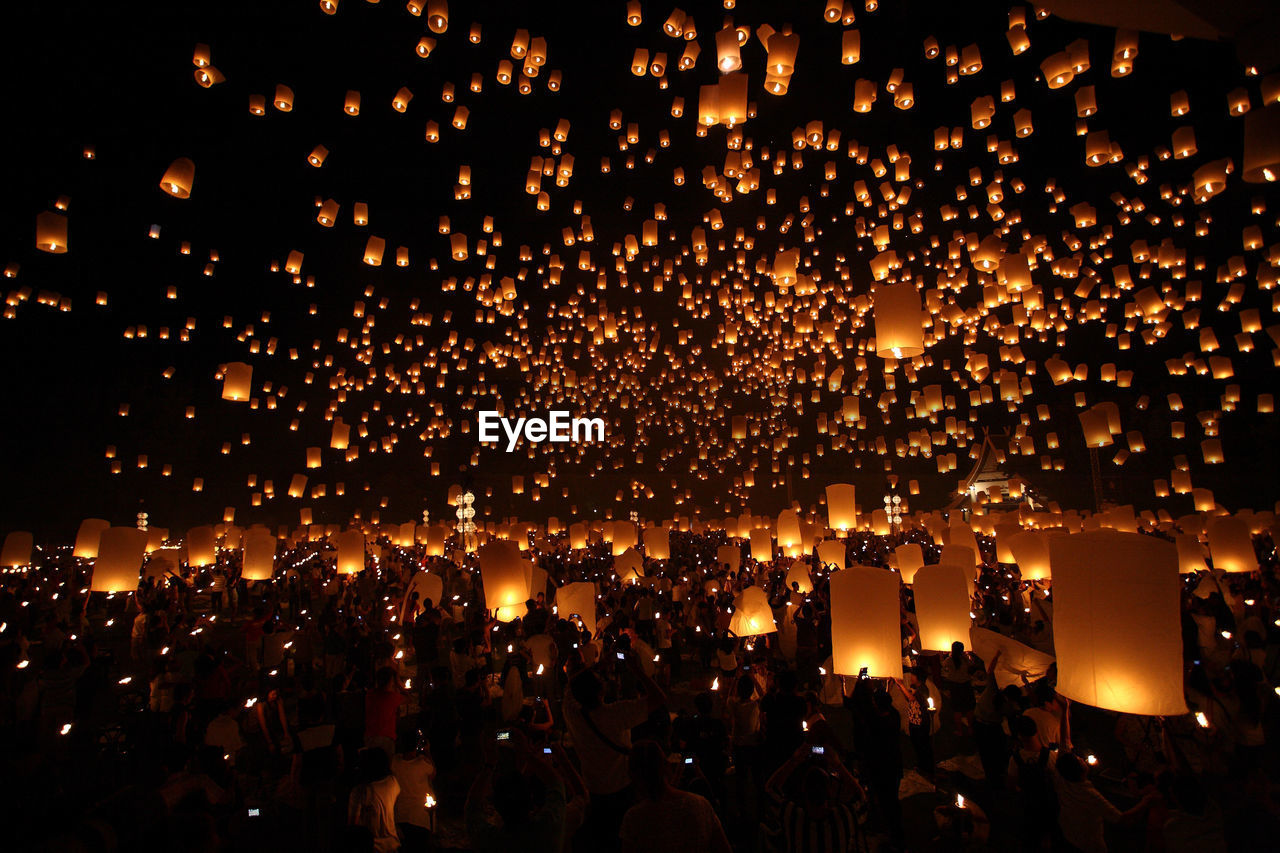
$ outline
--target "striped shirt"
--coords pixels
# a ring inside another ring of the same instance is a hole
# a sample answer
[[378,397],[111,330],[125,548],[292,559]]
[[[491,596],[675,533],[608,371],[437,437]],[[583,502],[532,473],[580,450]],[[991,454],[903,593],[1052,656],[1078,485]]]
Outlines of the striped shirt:
[[781,818],[787,853],[846,853],[850,848],[856,832],[856,820],[850,808],[843,804],[835,804],[821,817],[811,815],[800,805],[791,800],[783,805]]

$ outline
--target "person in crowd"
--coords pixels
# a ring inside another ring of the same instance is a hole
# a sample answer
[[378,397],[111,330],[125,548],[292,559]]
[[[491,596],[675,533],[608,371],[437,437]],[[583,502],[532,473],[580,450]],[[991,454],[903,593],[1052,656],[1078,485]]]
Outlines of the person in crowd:
[[719,819],[708,800],[697,794],[680,790],[671,784],[668,757],[656,741],[647,740],[636,743],[628,758],[628,772],[638,801],[625,812],[618,833],[624,853],[645,853],[649,851],[663,851],[667,853],[730,853],[729,843]]

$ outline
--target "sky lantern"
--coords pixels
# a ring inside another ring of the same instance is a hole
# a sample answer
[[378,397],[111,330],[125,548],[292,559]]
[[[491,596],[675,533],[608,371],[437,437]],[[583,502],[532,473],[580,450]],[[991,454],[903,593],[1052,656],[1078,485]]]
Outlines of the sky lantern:
[[[243,555],[242,578],[251,581],[269,581],[273,578],[277,541],[276,537],[268,531],[259,528],[249,530],[243,538]],[[363,555],[360,562],[363,566]]]
[[817,548],[818,561],[824,566],[833,566],[837,570],[844,568],[846,561],[846,543],[842,540],[827,540],[819,544]]
[[1049,580],[1051,576],[1051,565],[1049,547],[1049,535],[1042,531],[1032,530],[1023,530],[1010,537],[1009,544],[1014,562],[1018,565],[1022,580],[1027,581]]
[[213,529],[209,524],[189,529],[184,540],[186,548],[188,565],[194,568],[212,565],[216,562],[216,537]]
[[670,530],[665,527],[650,527],[644,530],[643,539],[644,548],[647,558],[665,560],[670,558]]
[[777,535],[778,545],[786,556],[799,556],[803,549],[804,542],[802,537],[798,515],[794,510],[783,510],[779,515],[777,521]]
[[924,352],[923,341],[922,313],[919,295],[912,283],[881,285],[873,292],[876,354],[882,358],[905,359],[920,355]]
[[1242,176],[1247,183],[1273,183],[1280,179],[1280,105],[1273,103],[1261,109],[1250,111],[1244,118],[1244,150]]
[[[495,617],[504,622],[523,614],[523,606],[530,596],[529,580],[526,576],[524,565],[517,544],[508,540],[494,539],[479,547],[478,554],[485,595],[485,608],[495,612]],[[521,609],[521,614],[513,613],[515,609]]]
[[864,667],[870,677],[902,678],[902,654],[899,618],[899,581],[896,574],[878,568],[854,566],[833,574],[830,580],[831,613],[834,674],[857,677]]
[[565,619],[579,618],[590,635],[594,635],[596,624],[596,588],[594,583],[584,581],[567,584],[557,589],[555,595],[555,604],[558,617]]
[[1058,668],[1057,691],[1073,700],[1107,710],[1146,716],[1175,716],[1187,713],[1183,689],[1181,618],[1177,548],[1171,543],[1138,534],[1099,530],[1050,539],[1054,595],[1054,629]]
[[952,564],[923,565],[915,574],[913,581],[914,600],[919,627],[921,651],[950,651],[952,643],[958,641],[968,643],[971,624],[968,576],[964,567]]
[[1024,673],[1029,683],[1036,681],[1047,675],[1056,658],[992,630],[973,626],[970,632],[970,642],[966,645],[982,659],[989,662],[995,660],[996,654],[1000,655],[994,675],[997,687],[1001,689],[1011,685],[1022,688]]
[[729,631],[738,637],[746,637],[757,636],[776,632],[777,628],[767,595],[763,589],[757,586],[748,586],[735,597],[733,613],[730,620]]
[[834,530],[846,532],[857,528],[857,514],[855,490],[854,485],[846,483],[834,483],[826,486],[826,491],[828,515],[828,526]]
[[55,211],[46,211],[37,215],[36,226],[36,247],[41,251],[53,254],[62,254],[68,251],[68,221],[67,217]]
[[110,527],[110,523],[104,519],[88,518],[83,520],[78,529],[73,546],[73,556],[80,559],[95,559],[98,555],[100,539],[103,531]]
[[222,399],[232,401],[241,402],[248,401],[251,396],[252,375],[253,369],[251,365],[241,362],[233,362],[226,365],[223,375]]
[[915,543],[905,543],[895,548],[894,553],[902,584],[913,585],[915,576],[924,565],[923,551],[920,545]]
[[33,547],[33,537],[30,532],[22,531],[12,531],[6,535],[2,550],[0,550],[0,567],[7,568],[16,568],[22,566],[30,565]]
[[757,528],[751,530],[749,536],[751,556],[755,561],[766,562],[773,560],[773,536],[768,528]]
[[1230,573],[1242,573],[1258,571],[1259,566],[1248,525],[1241,517],[1221,516],[1210,521],[1207,526],[1208,544],[1214,567]]
[[786,585],[789,590],[797,590],[802,594],[807,594],[813,591],[813,585],[808,563],[801,558],[793,561],[786,577]]
[[341,575],[357,574],[365,570],[366,543],[364,532],[356,527],[340,532],[333,538],[337,551],[337,573]]
[[190,158],[182,157],[174,160],[166,170],[159,183],[160,188],[170,195],[180,199],[186,199],[190,197],[194,180],[195,164]]
[[101,535],[90,587],[91,591],[112,593],[131,592],[138,587],[139,576],[145,556],[148,536],[146,531],[131,527],[108,527]]

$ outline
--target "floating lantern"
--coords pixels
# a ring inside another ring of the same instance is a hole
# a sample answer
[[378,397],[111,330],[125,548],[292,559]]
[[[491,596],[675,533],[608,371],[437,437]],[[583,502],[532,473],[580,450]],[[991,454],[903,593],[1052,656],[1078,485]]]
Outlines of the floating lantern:
[[831,624],[834,674],[856,676],[865,668],[869,677],[902,678],[902,653],[899,614],[899,584],[897,575],[881,569],[855,565],[833,574],[830,579]]
[[968,574],[963,567],[951,564],[924,565],[915,574],[913,580],[914,599],[919,628],[921,650],[950,651],[953,641],[968,642],[971,624]]
[[102,531],[99,543],[98,554],[93,570],[90,589],[94,592],[131,592],[137,588],[141,569],[145,558],[148,536],[146,531],[131,527],[110,527]]

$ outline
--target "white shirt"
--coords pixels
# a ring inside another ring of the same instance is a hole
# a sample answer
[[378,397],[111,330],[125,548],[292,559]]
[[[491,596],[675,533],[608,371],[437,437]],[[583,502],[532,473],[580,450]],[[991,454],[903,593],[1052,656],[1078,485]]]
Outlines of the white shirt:
[[348,821],[349,825],[367,827],[373,835],[375,851],[381,852],[399,850],[400,842],[395,822],[395,804],[400,791],[400,786],[394,774],[383,779],[355,787],[351,792],[348,808]]

